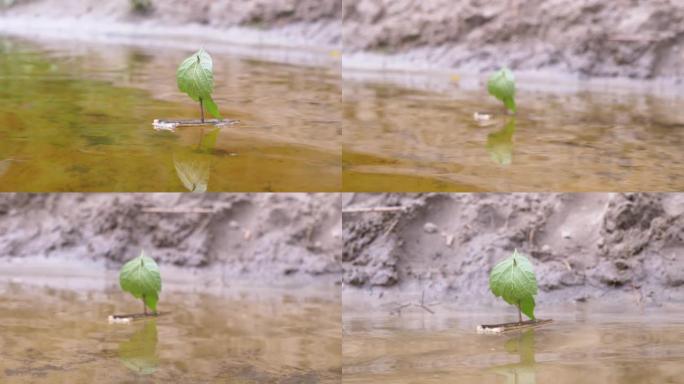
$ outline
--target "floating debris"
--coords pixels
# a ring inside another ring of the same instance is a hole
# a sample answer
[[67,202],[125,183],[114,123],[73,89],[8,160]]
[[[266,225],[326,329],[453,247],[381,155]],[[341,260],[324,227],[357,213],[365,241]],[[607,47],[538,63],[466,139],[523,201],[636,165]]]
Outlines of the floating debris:
[[166,131],[173,131],[179,127],[204,126],[213,126],[220,127],[232,125],[239,123],[239,120],[222,119],[224,120],[214,119],[208,119],[203,121],[199,120],[165,120],[155,119],[153,122],[153,126],[155,130]]
[[132,320],[132,318],[120,317],[118,317],[114,315],[110,315],[108,318],[108,323],[111,324],[130,324]]
[[475,121],[480,122],[487,122],[491,120],[492,116],[492,114],[485,113],[481,112],[474,112],[473,117]]

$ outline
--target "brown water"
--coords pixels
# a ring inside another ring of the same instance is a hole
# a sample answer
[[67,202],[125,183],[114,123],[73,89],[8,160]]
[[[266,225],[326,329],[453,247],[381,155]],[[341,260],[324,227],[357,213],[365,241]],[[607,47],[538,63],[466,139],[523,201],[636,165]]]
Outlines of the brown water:
[[[348,191],[606,191],[681,191],[684,187],[684,100],[676,97],[660,97],[649,94],[590,91],[551,93],[520,90],[517,99],[519,111],[515,117],[505,115],[501,105],[484,91],[465,91],[454,85],[440,94],[368,82],[345,81],[343,103],[343,190]],[[494,113],[489,122],[477,122],[472,115],[477,111]]]
[[556,323],[537,329],[503,335],[478,335],[475,331],[476,325],[515,321],[515,316],[495,312],[465,314],[456,312],[446,313],[437,309],[436,315],[432,315],[419,309],[404,312],[400,316],[374,313],[358,314],[345,310],[343,318],[343,383],[460,383],[563,384],[592,383],[613,384],[684,383],[684,309],[676,311],[654,310],[645,314],[629,315],[626,308],[619,312],[609,313],[578,309],[555,312],[546,311],[545,315],[554,319]]
[[175,73],[178,64],[191,53],[169,48],[148,49],[102,44],[32,42],[0,37],[0,191],[186,191],[190,189],[214,191],[331,191],[341,189],[340,150],[340,79],[338,66],[311,67],[269,63],[234,56],[219,52],[213,54],[216,85],[214,97],[225,118],[240,120],[239,124],[215,131],[211,128],[180,128],[175,132],[156,132],[151,125],[154,119],[195,119],[199,117],[198,105],[176,89]]
[[340,303],[335,290],[318,289],[315,295],[301,290],[227,287],[219,290],[207,291],[199,286],[164,287],[159,305],[160,311],[169,313],[156,319],[142,320],[127,324],[107,324],[109,314],[140,312],[140,303],[118,289],[115,277],[110,276],[95,284],[82,277],[66,275],[36,286],[15,278],[0,283],[0,383],[313,383],[339,383],[341,371]]

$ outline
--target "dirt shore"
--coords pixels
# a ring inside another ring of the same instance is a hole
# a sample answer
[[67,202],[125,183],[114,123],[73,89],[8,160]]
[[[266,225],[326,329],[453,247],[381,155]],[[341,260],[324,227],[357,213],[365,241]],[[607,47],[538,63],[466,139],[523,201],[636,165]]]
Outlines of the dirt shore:
[[[341,2],[336,0],[252,0],[248,1],[232,0],[97,0],[14,0],[13,4],[4,8],[0,4],[0,16],[9,21],[20,19],[34,27],[43,27],[43,23],[54,24],[63,27],[65,21],[76,21],[70,25],[74,28],[96,22],[98,28],[105,24],[119,23],[123,25],[118,30],[125,30],[124,25],[173,27],[194,26],[205,27],[205,39],[235,28],[242,27],[256,32],[263,31],[255,38],[265,43],[280,43],[289,41],[294,45],[336,46],[341,40]],[[250,40],[249,33],[241,32],[244,39]],[[276,39],[278,34],[287,36],[287,39]],[[134,7],[136,3],[141,4],[139,8]],[[146,29],[138,29],[138,34]]]
[[684,74],[682,51],[684,47],[684,3],[665,0],[638,2],[630,0],[618,0],[607,2],[599,0],[432,0],[424,1],[404,0],[360,0],[344,2],[343,14],[343,45],[349,62],[366,60],[360,53],[373,52],[392,56],[383,65],[404,59],[415,67],[423,65],[472,72],[486,72],[505,65],[516,70],[549,70],[589,77],[615,77],[641,79],[680,77]]
[[[342,2],[338,0],[164,0],[14,0],[11,6],[0,7],[0,16],[7,29],[42,29],[52,24],[58,29],[100,30],[100,34],[109,36],[127,33],[140,35],[157,33],[167,35],[180,31],[208,39],[230,36],[230,43],[320,46],[335,50],[343,48],[345,67],[424,69],[449,69],[461,74],[486,73],[501,66],[507,66],[524,75],[543,73],[546,77],[568,75],[589,78],[652,79],[681,79],[684,75],[684,4],[664,0],[636,3],[630,0],[603,1],[597,0],[427,0],[363,0]],[[149,4],[137,11],[132,3]],[[155,32],[151,27],[171,28]],[[182,29],[195,25],[197,30]]]
[[0,256],[10,258],[41,256],[51,258],[105,260],[114,268],[136,255],[143,249],[160,263],[188,267],[225,266],[226,275],[268,278],[286,275],[321,276],[334,276],[340,273],[341,225],[339,194],[261,194],[7,194],[0,196]]
[[[344,289],[348,292],[369,291],[374,296],[397,297],[409,292],[423,292],[432,299],[448,297],[451,301],[492,302],[496,299],[488,291],[488,276],[492,267],[516,249],[531,256],[538,278],[541,302],[554,303],[620,297],[644,303],[684,302],[684,194],[362,194],[346,195],[343,204],[343,235],[345,246],[342,256],[344,273]],[[357,212],[360,207],[405,207],[405,210],[385,212]]]

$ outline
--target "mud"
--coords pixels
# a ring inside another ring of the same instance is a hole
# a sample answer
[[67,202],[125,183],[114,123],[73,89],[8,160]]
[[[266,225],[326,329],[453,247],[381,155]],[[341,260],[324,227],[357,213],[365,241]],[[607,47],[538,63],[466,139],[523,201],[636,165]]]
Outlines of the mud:
[[341,40],[340,20],[341,14],[341,2],[336,0],[252,0],[248,1],[232,0],[150,0],[151,7],[140,10],[136,10],[132,3],[146,3],[146,1],[116,0],[16,0],[13,5],[3,10],[0,5],[0,13],[9,18],[26,17],[44,19],[71,19],[104,22],[121,22],[135,24],[146,23],[166,26],[173,25],[201,25],[215,28],[219,30],[238,26],[264,30],[283,30],[321,45],[334,45]]
[[[494,300],[488,289],[488,275],[494,265],[517,249],[531,256],[536,269],[542,302],[584,301],[597,298],[621,298],[642,304],[684,301],[684,194],[371,194],[349,195],[343,205],[343,235],[345,246],[342,256],[346,292],[366,290],[377,296],[417,292],[432,298],[449,297],[453,301],[486,302]],[[400,206],[407,210],[390,212],[355,212],[357,207]]]
[[79,259],[106,260],[107,264],[114,267],[135,256],[143,249],[160,263],[188,267],[223,266],[227,276],[254,276],[266,279],[286,275],[318,276],[327,275],[335,280],[340,271],[341,225],[339,194],[261,194],[8,194],[0,195],[0,256],[8,258],[42,256],[58,259]]
[[426,1],[404,0],[357,0],[344,2],[343,19],[343,42],[345,53],[372,52],[397,56],[387,62],[399,59],[407,60],[413,67],[424,65],[479,72],[489,71],[503,65],[519,70],[547,70],[596,77],[623,77],[641,79],[664,77],[681,77],[684,72],[682,49],[684,45],[684,3],[665,0],[638,2],[627,0],[604,1],[598,0],[432,0]]

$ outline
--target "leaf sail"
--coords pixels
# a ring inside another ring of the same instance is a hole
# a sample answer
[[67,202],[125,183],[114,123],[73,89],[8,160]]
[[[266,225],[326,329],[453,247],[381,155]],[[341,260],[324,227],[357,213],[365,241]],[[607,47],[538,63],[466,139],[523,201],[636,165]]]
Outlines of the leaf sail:
[[510,111],[514,113],[516,112],[515,94],[515,80],[512,72],[508,68],[503,68],[490,76],[487,86],[488,88],[488,92],[493,96],[504,103],[505,107]]
[[161,277],[158,266],[154,260],[142,253],[137,257],[124,264],[120,272],[120,285],[123,291],[131,293],[135,298],[142,299],[147,307],[156,312],[158,298],[161,291]]
[[519,253],[515,250],[513,255],[499,263],[494,267],[490,275],[490,288],[493,294],[497,297],[501,297],[508,303],[519,307],[522,312],[531,319],[535,320],[534,311],[535,305],[534,296],[538,291],[537,282],[531,262],[523,255]]
[[213,64],[212,57],[203,49],[200,50],[183,61],[177,71],[177,82],[179,90],[187,94],[195,101],[201,102],[208,112],[216,118],[222,119],[218,107],[211,97],[214,89]]

